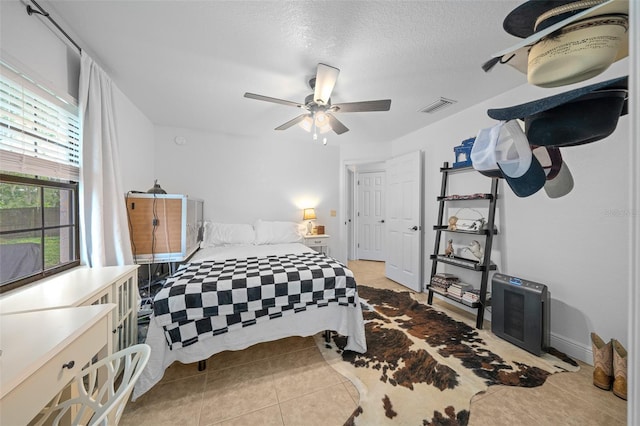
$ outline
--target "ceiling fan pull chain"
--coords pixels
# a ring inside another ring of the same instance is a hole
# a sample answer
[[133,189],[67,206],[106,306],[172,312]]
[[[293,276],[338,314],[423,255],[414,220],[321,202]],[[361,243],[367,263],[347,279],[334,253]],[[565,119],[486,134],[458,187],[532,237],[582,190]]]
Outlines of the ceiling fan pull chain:
[[314,141],[317,140],[317,129],[315,117],[315,114],[312,114],[313,128],[312,127],[313,133],[313,139]]

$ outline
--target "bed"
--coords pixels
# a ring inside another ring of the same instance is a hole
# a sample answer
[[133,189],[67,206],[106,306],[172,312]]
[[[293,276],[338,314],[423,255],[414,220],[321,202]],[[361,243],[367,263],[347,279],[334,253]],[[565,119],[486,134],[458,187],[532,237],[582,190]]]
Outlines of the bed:
[[154,298],[154,311],[150,319],[146,342],[152,349],[150,359],[134,389],[131,399],[135,400],[160,381],[166,368],[176,361],[187,364],[205,360],[217,353],[229,350],[241,350],[258,343],[294,336],[310,336],[329,329],[347,337],[346,349],[362,353],[367,352],[363,318],[354,278],[350,270],[334,259],[301,244],[298,225],[293,223],[259,221],[252,225],[205,224],[203,244],[188,263],[183,265],[172,275]]

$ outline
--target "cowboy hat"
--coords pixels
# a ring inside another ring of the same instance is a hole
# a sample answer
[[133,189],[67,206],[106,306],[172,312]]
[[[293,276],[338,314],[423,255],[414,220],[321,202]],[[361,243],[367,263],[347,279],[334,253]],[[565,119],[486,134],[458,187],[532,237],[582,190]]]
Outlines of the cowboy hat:
[[601,82],[523,104],[505,108],[489,109],[487,113],[489,117],[499,120],[508,120],[519,119],[524,120],[526,137],[531,145],[554,146],[571,146],[585,144],[599,140],[608,136],[615,130],[619,116],[627,114],[627,100],[628,76],[625,76]]
[[506,32],[523,39],[519,43],[496,54],[482,66],[485,71],[489,71],[497,63],[507,63],[521,72],[527,75],[529,83],[542,87],[555,87],[582,81],[599,74],[608,68],[613,62],[628,56],[628,0],[529,0],[515,9],[504,19],[503,26]]

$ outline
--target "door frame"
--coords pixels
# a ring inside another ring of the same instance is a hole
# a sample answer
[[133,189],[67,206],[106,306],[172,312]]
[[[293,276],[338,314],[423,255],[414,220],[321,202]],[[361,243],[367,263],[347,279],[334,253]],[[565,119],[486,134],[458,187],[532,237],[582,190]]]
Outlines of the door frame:
[[[340,226],[338,252],[334,257],[346,264],[350,260],[355,260],[357,235],[356,236],[357,228],[355,220],[355,212],[357,208],[357,190],[356,186],[357,182],[355,178],[360,167],[380,163],[382,167],[376,170],[379,171],[386,171],[384,164],[388,158],[371,158],[373,159],[350,160],[344,160],[341,168],[340,185],[342,205],[344,207],[339,210],[339,221],[342,226]],[[373,168],[367,171],[376,171]],[[350,202],[352,208],[349,212]]]

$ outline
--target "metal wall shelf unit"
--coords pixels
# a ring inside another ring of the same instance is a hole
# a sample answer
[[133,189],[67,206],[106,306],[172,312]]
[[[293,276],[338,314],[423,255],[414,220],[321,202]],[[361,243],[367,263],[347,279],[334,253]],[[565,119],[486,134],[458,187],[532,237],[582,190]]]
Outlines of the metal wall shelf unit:
[[[487,289],[490,271],[496,270],[496,265],[491,262],[491,254],[493,237],[498,232],[495,226],[495,214],[498,195],[498,178],[491,178],[491,192],[483,194],[457,195],[447,195],[448,182],[451,174],[472,169],[472,167],[454,168],[449,167],[449,163],[445,162],[440,170],[442,175],[441,190],[437,200],[439,204],[438,217],[438,224],[433,227],[436,234],[433,253],[430,257],[432,264],[428,292],[428,303],[432,305],[434,293],[444,296],[447,302],[466,306],[470,306],[435,289],[431,285],[431,280],[437,273],[438,263],[447,264],[466,269],[477,271],[481,273],[479,295],[479,303],[473,307],[476,312],[476,328],[481,329],[483,325],[485,308],[487,304]],[[449,230],[444,216],[445,204],[450,202],[463,203],[472,200],[485,200],[489,203],[487,220],[484,229],[478,230]],[[451,257],[444,255],[441,251],[441,238],[443,232],[477,235],[485,235],[484,256],[482,262],[471,260],[456,256]]]

